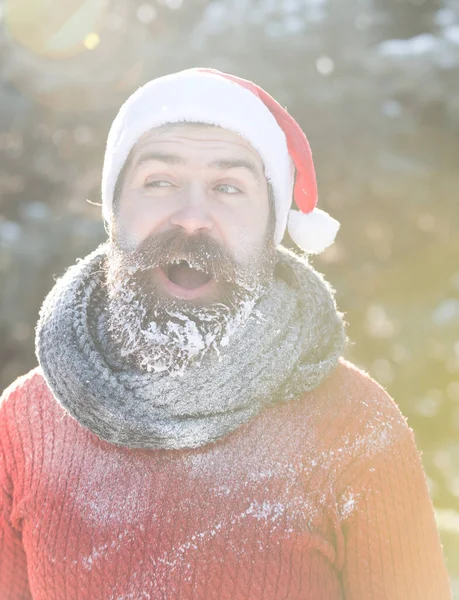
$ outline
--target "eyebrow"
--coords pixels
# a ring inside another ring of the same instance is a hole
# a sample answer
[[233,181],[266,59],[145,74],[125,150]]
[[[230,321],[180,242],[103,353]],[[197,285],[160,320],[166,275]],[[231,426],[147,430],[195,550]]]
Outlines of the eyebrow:
[[[221,170],[228,170],[238,168],[242,168],[251,173],[258,182],[261,182],[260,170],[257,167],[254,162],[247,159],[225,159],[223,160],[217,160],[207,164],[209,167]],[[159,152],[149,152],[141,155],[135,162],[135,168],[137,168],[146,162],[155,161],[163,162],[169,164],[185,164],[186,161],[181,157],[177,155]]]

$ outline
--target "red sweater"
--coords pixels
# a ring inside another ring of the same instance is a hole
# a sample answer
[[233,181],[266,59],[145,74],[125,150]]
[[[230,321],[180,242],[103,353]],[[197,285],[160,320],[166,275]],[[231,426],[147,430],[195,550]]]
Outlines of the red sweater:
[[275,600],[450,600],[451,594],[430,498],[413,433],[392,399],[373,379],[342,358],[337,368],[320,387],[296,401],[271,407],[220,441],[196,450],[133,450],[109,444],[79,424],[55,401],[38,367],[11,385],[0,401],[0,600],[209,600]]

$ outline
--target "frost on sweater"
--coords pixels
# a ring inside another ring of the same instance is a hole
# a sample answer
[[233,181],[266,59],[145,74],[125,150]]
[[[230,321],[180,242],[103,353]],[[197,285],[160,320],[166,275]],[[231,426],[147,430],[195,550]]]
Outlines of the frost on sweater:
[[222,440],[195,450],[136,450],[111,445],[83,427],[55,401],[38,367],[6,389],[0,403],[0,600],[209,600],[277,600],[450,600],[451,593],[431,501],[414,436],[393,400],[373,379],[342,358],[336,369],[319,387],[298,400],[269,408]]

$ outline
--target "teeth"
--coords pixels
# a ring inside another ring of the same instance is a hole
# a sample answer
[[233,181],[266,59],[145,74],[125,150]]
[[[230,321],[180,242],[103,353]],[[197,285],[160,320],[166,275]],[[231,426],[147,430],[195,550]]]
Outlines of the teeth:
[[180,259],[180,258],[171,261],[168,266],[177,265],[184,263],[191,269],[197,270],[207,274],[207,271],[202,267],[186,259]]

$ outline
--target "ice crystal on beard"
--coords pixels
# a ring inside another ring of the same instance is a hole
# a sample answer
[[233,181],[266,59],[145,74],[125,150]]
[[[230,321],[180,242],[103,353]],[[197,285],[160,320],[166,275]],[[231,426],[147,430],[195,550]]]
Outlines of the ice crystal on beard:
[[[204,358],[211,353],[215,353],[218,359],[222,361],[222,348],[227,345],[235,332],[245,324],[251,315],[256,302],[272,282],[274,258],[267,245],[260,253],[258,258],[245,267],[238,266],[220,247],[206,248],[206,244],[216,244],[210,240],[202,240],[199,247],[189,245],[189,240],[180,240],[168,233],[160,239],[150,239],[134,254],[126,254],[114,245],[104,266],[108,293],[108,322],[109,332],[119,355],[135,367],[155,373],[166,372],[173,376],[182,375],[191,364],[200,366]],[[163,290],[148,276],[148,271],[165,265],[181,264],[184,260],[191,268],[205,272],[221,283],[221,301],[204,306],[164,295]]]
[[213,351],[221,361],[220,347],[226,346],[234,333],[246,323],[252,313],[256,301],[259,295],[246,291],[239,296],[236,305],[233,309],[222,303],[201,307],[190,307],[192,314],[187,314],[171,300],[169,309],[162,309],[162,320],[160,324],[155,320],[155,311],[150,315],[147,308],[148,299],[132,289],[132,281],[118,282],[109,291],[109,331],[117,344],[121,357],[136,361],[138,367],[152,373],[168,372],[171,376],[182,376],[192,363],[199,367],[207,355]]

